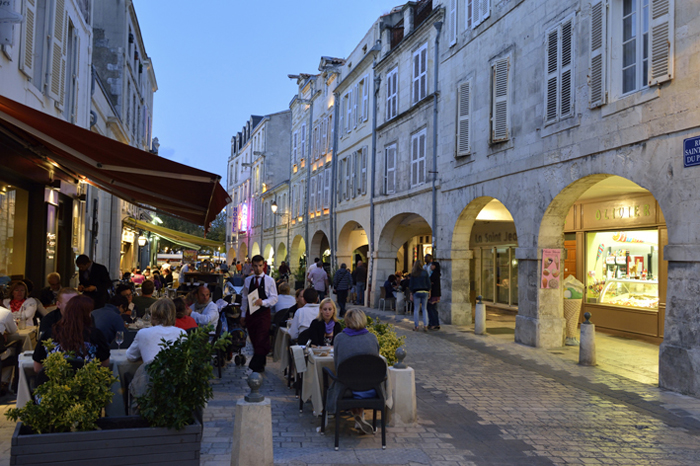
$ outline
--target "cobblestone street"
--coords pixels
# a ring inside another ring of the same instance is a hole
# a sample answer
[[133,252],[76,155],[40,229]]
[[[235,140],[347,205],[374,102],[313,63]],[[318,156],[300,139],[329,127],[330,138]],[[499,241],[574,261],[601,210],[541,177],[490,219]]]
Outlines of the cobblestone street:
[[[469,329],[445,326],[439,331],[426,334],[411,332],[412,322],[398,323],[398,334],[406,335],[407,363],[416,370],[419,421],[416,426],[387,428],[387,449],[382,452],[380,433],[374,436],[360,435],[349,418],[343,419],[339,452],[333,450],[333,420],[328,435],[317,433],[320,419],[313,416],[308,402],[301,414],[293,390],[287,389],[278,363],[269,362],[262,390],[264,395],[271,398],[275,465],[377,464],[386,465],[548,465],[552,464],[695,465],[700,464],[700,400],[665,391],[597,368],[582,367],[552,351],[527,347],[493,336],[475,336]],[[201,462],[204,466],[229,465],[235,402],[247,392],[245,370],[231,365],[225,369],[223,378],[214,380],[215,397],[206,410]],[[14,426],[3,418],[0,424],[0,466],[8,465],[10,437]],[[370,311],[388,320],[392,314]]]

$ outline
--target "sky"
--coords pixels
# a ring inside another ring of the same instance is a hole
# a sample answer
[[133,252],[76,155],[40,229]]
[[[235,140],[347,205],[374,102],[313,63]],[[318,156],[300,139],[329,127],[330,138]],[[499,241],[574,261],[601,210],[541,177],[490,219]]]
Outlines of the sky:
[[264,115],[286,110],[297,89],[296,81],[287,78],[288,74],[317,73],[321,56],[347,57],[359,42],[377,18],[403,3],[399,0],[275,0],[269,1],[209,0],[198,2],[179,0],[133,0],[147,54],[152,60],[158,86],[154,99],[153,136],[160,140],[159,155],[198,168],[221,175],[224,188],[231,137],[239,131],[251,115]]

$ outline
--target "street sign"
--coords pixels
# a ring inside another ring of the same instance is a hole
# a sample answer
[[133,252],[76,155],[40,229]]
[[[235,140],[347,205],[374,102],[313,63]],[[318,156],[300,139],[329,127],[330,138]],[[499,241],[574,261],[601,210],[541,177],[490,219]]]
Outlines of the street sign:
[[685,139],[683,145],[683,149],[684,167],[700,166],[700,136],[696,136],[696,137]]

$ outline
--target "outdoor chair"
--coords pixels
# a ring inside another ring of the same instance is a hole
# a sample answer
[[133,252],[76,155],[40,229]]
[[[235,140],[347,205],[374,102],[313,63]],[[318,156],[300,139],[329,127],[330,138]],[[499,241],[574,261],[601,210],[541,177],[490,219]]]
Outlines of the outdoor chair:
[[288,384],[288,388],[290,388],[290,381],[293,380],[295,388],[295,394],[299,399],[299,411],[302,412],[304,402],[302,398],[303,376],[307,369],[306,361],[303,350],[300,346],[296,345],[289,346],[289,361]]
[[389,304],[389,309],[392,310],[395,308],[396,299],[392,297],[386,297],[386,289],[383,287],[381,287],[380,292],[380,297],[378,307],[379,310],[385,311],[387,303]]
[[[328,399],[329,379],[346,387],[336,400],[335,425],[335,450],[339,450],[340,418],[341,411],[356,408],[373,409],[373,428],[376,432],[377,411],[381,411],[382,449],[386,449],[386,413],[384,393],[381,385],[387,380],[387,364],[381,357],[373,355],[359,355],[349,358],[339,365],[337,375],[325,366],[323,370],[323,407],[321,432],[325,432],[325,427],[327,414],[326,410]],[[371,389],[375,389],[377,396],[373,398],[357,399],[353,398],[352,391],[367,391]]]
[[17,382],[19,378],[18,356],[17,351],[19,344],[19,340],[17,340],[6,342],[6,337],[0,333],[0,374],[5,367],[13,367],[14,371],[12,387],[16,393]]

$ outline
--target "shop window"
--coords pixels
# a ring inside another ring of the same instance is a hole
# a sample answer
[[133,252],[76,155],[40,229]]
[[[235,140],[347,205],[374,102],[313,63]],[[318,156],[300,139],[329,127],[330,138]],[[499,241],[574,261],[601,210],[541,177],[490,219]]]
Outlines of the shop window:
[[4,277],[15,275],[24,275],[26,259],[28,202],[28,192],[18,188],[0,182],[0,283]]
[[517,306],[518,302],[518,262],[515,258],[515,247],[509,246],[499,246],[495,247],[484,248],[477,252],[477,257],[480,257],[479,278],[478,294],[480,294],[484,302],[497,304],[505,306]]
[[629,230],[627,231],[617,231],[591,232],[586,234],[586,253],[585,257],[587,274],[586,302],[591,303],[654,310],[658,309],[659,298],[658,289],[659,261],[658,230]]

